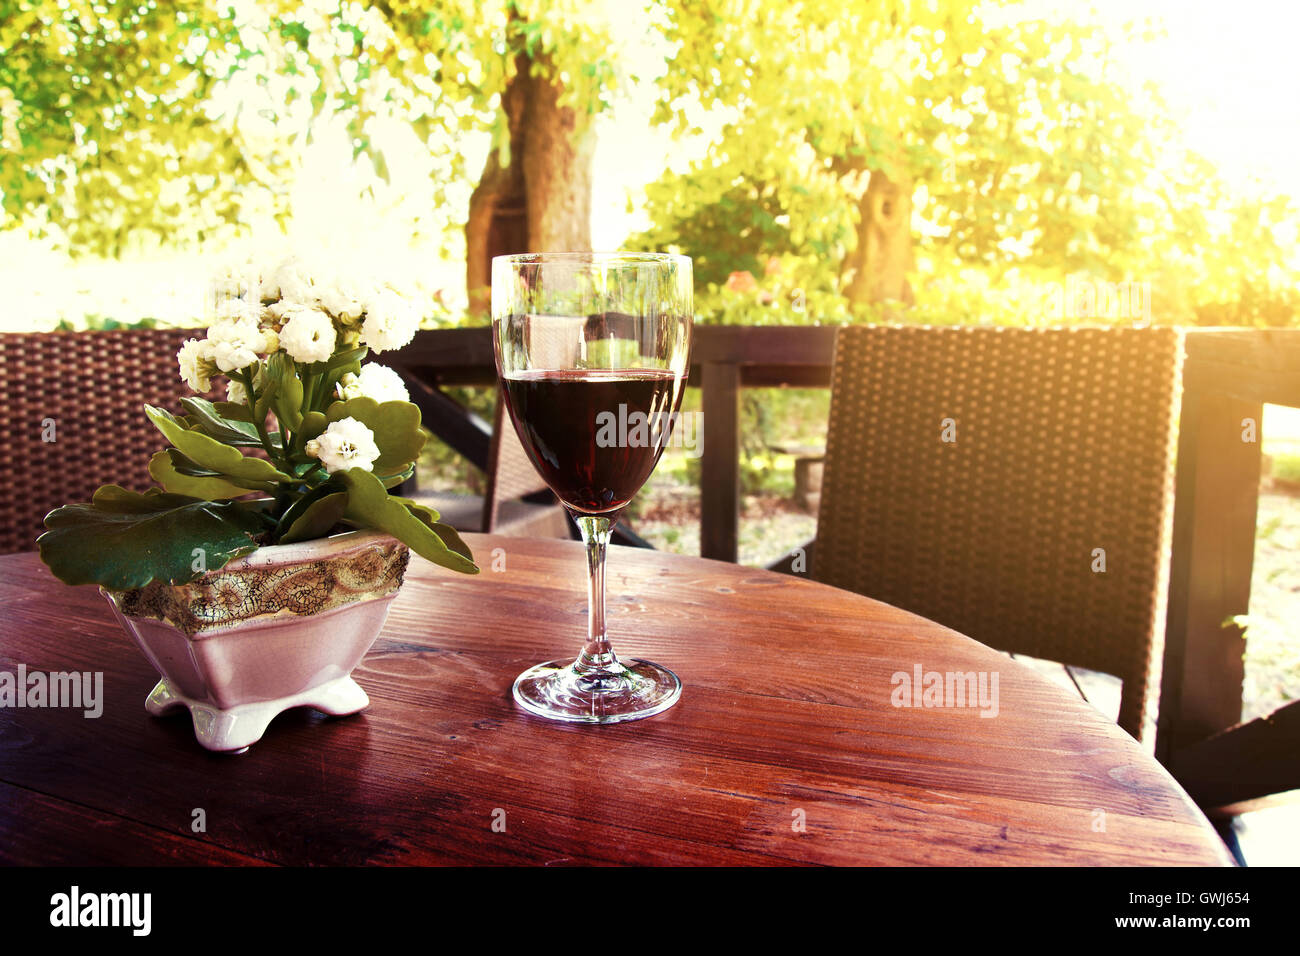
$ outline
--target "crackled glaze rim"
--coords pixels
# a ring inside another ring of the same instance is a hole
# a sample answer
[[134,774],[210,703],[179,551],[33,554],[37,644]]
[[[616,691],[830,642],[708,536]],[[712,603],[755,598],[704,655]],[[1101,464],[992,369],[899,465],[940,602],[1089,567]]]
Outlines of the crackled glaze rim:
[[[296,617],[314,617],[358,603],[379,599],[391,599],[401,587],[409,557],[408,547],[390,534],[368,529],[360,529],[324,538],[284,545],[266,546],[246,556],[233,560],[193,581],[175,585],[161,585],[155,582],[142,588],[114,591],[101,588],[101,592],[125,620],[162,623],[193,640],[202,640],[261,621],[272,623]],[[209,619],[194,613],[195,602],[205,590],[221,579],[239,580],[248,575],[282,572],[293,574],[294,569],[343,561],[368,550],[388,552],[386,578],[396,572],[386,587],[350,592],[336,588],[330,592],[331,597],[318,608],[297,610],[282,606]]]
[[264,546],[249,554],[232,560],[215,571],[233,571],[332,558],[376,544],[391,542],[400,543],[392,535],[371,529],[357,529],[328,537],[286,544]]

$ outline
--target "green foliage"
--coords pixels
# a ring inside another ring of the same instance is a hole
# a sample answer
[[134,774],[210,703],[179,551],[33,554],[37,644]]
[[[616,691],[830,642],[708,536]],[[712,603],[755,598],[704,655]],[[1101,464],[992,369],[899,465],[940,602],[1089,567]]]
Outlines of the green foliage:
[[[190,580],[262,545],[303,541],[325,536],[340,525],[386,531],[434,563],[465,573],[477,573],[470,551],[453,530],[438,521],[437,513],[408,500],[390,496],[387,489],[410,476],[425,442],[418,408],[409,402],[355,398],[342,402],[320,384],[330,382],[332,372],[356,362],[356,350],[343,350],[330,361],[297,365],[280,350],[236,374],[247,388],[246,402],[214,403],[194,396],[183,399],[184,416],[145,404],[144,413],[172,446],[153,455],[148,471],[159,486],[141,495],[110,485],[100,489],[89,504],[69,505],[51,512],[39,544],[42,558],[57,576],[71,584],[94,583],[117,589],[139,587],[153,580],[177,583]],[[329,472],[321,455],[305,444],[350,418],[368,428],[378,452],[368,470],[352,467]],[[266,425],[273,408],[280,427],[272,432]]]
[[241,417],[228,419],[229,404],[224,412],[211,402],[200,397],[182,397],[180,403],[195,423],[195,427],[206,435],[226,444],[237,446],[259,446],[260,439],[249,415],[248,420]]
[[439,565],[465,573],[477,573],[478,569],[466,550],[454,549],[460,538],[456,535],[450,547],[443,535],[451,528],[437,523],[437,513],[410,500],[391,496],[373,474],[359,469],[352,469],[339,473],[347,491],[346,517],[360,525],[384,531],[406,544],[412,551]]
[[100,487],[90,504],[73,504],[54,510],[45,520],[48,530],[37,540],[42,559],[60,579],[69,584],[91,583],[118,590],[142,587],[155,580],[177,585],[194,579],[208,568],[219,568],[233,558],[252,552],[257,546],[252,536],[266,527],[259,511],[231,502],[216,503],[153,489],[141,495],[114,485]]
[[[215,474],[222,475],[235,483],[250,483],[248,487],[262,487],[271,483],[293,481],[292,477],[278,469],[268,460],[243,455],[238,449],[189,427],[189,421],[176,418],[165,410],[145,405],[145,414],[160,432],[187,459]],[[221,426],[236,430],[235,422],[228,425],[222,420]]]
[[[1109,38],[1097,24],[1027,14],[1020,5],[998,2],[975,6],[950,0],[894,0],[868,5],[781,5],[762,0],[665,0],[667,35],[674,43],[656,119],[678,134],[691,133],[692,102],[723,111],[728,121],[706,157],[648,187],[647,204],[653,226],[636,245],[682,251],[699,262],[697,299],[705,321],[873,321],[880,313],[841,301],[846,259],[858,243],[858,205],[873,170],[913,185],[915,238],[912,321],[985,321],[1002,315],[1006,284],[1021,285],[1078,274],[1111,281],[1136,277],[1159,287],[1159,320],[1280,324],[1294,322],[1298,297],[1293,247],[1279,238],[1295,207],[1286,198],[1231,196],[1208,164],[1178,147],[1176,130],[1153,93],[1134,94],[1111,79]],[[749,273],[760,282],[753,295],[725,287],[730,273]],[[978,294],[949,292],[958,276],[974,280]],[[806,309],[787,308],[791,287],[800,290]],[[777,280],[763,272],[773,256],[783,265]],[[1034,310],[1006,316],[1011,321],[1034,321]]]
[[287,524],[287,530],[280,539],[281,543],[290,543],[314,539],[327,535],[332,528],[345,518],[348,508],[348,493],[340,491],[314,498],[308,505]]
[[[693,133],[699,106],[728,117],[719,141],[691,169],[667,175],[646,191],[652,227],[629,246],[677,249],[694,256],[700,311],[709,322],[869,322],[883,313],[845,300],[845,262],[860,241],[858,204],[873,170],[912,182],[915,228],[914,321],[1024,320],[1024,288],[1070,274],[1151,280],[1158,295],[1157,321],[1275,325],[1293,324],[1300,304],[1293,243],[1284,237],[1298,210],[1288,197],[1235,195],[1206,161],[1180,148],[1176,128],[1154,94],[1132,92],[1115,81],[1107,33],[1086,18],[1027,13],[1021,3],[924,0],[822,5],[756,0],[645,0],[654,25],[674,47],[661,80],[656,118],[668,132]],[[344,118],[356,152],[384,179],[390,164],[371,133],[392,120],[407,124],[435,163],[434,203],[451,205],[481,173],[468,165],[465,137],[486,133],[508,162],[509,136],[501,95],[521,67],[554,81],[582,119],[612,107],[625,79],[609,22],[620,8],[591,0],[404,0],[319,7],[290,0],[230,3],[225,0],[0,0],[0,190],[7,222],[59,240],[73,253],[119,254],[137,240],[175,245],[223,237],[263,208],[287,217],[288,182],[322,118]],[[727,286],[730,275],[749,273],[759,282],[752,295]],[[272,411],[290,413],[296,396],[271,394]]]
[[[249,494],[249,489],[232,483],[217,474],[195,474],[196,467],[175,448],[158,451],[150,460],[149,474],[165,491],[175,494],[212,501],[237,498]],[[178,461],[188,468],[184,473],[176,467]]]
[[78,324],[62,318],[54,327],[54,331],[73,332],[84,330],[152,329],[163,327],[157,319],[148,318],[127,322],[95,314],[89,314]]
[[266,363],[266,376],[268,384],[273,386],[269,407],[279,422],[289,429],[299,429],[302,423],[302,406],[304,399],[304,389],[292,359],[284,351],[277,351]]
[[[736,185],[728,175],[728,181],[714,184],[692,180],[692,190],[696,196],[711,196],[715,188],[718,196],[706,202],[678,203],[682,183],[676,179],[651,185],[648,192],[649,206],[663,219],[651,234],[633,239],[630,244],[635,250],[652,251],[670,245],[692,251],[694,280],[697,284],[721,286],[734,271],[761,274],[768,259],[775,255],[794,252],[788,214],[774,188],[748,177]],[[696,169],[696,175],[705,180],[730,173],[720,167]]]
[[1284,454],[1274,454],[1271,469],[1272,477],[1291,483],[1300,484],[1300,454]]
[[28,218],[42,231],[56,230],[76,251],[119,254],[132,230],[147,230],[168,241],[179,233],[203,235],[239,218],[245,186],[274,170],[248,164],[249,148],[237,124],[212,117],[201,107],[214,89],[229,44],[240,42],[232,21],[210,0],[113,2],[95,3],[82,0],[31,3],[6,0],[0,3],[0,184],[4,211],[15,219]]
[[[42,234],[63,240],[71,252],[120,255],[140,233],[150,233],[167,244],[201,242],[238,228],[248,208],[268,208],[285,218],[288,181],[319,117],[344,116],[358,156],[369,157],[379,178],[387,178],[388,161],[372,140],[373,124],[393,119],[407,123],[437,161],[436,201],[480,172],[466,168],[463,135],[485,131],[509,147],[500,96],[521,63],[563,85],[562,100],[586,116],[606,108],[619,81],[607,32],[591,3],[536,0],[395,0],[379,4],[340,4],[333,8],[284,0],[232,3],[221,0],[34,0],[0,0],[0,186],[5,214]],[[265,102],[248,101],[249,91],[259,91]]]

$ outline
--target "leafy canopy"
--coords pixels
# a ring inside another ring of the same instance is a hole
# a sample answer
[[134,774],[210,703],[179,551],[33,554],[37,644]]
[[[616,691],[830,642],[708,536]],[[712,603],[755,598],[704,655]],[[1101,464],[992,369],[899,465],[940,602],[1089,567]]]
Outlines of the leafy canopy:
[[553,76],[563,87],[565,100],[586,116],[605,108],[618,80],[606,27],[588,2],[530,0],[390,0],[374,4],[272,0],[0,0],[0,188],[9,224],[24,223],[63,240],[74,254],[120,255],[142,231],[170,244],[203,241],[240,227],[259,209],[286,216],[287,183],[321,118],[344,118],[357,156],[365,154],[382,180],[389,164],[370,136],[376,121],[395,119],[406,122],[435,160],[439,202],[456,183],[472,182],[480,170],[466,169],[463,135],[483,131],[509,149],[500,96],[524,53],[535,71]]
[[[1010,269],[1059,276],[1078,272],[1114,281],[1135,275],[1197,289],[1201,298],[1229,297],[1242,281],[1256,288],[1275,283],[1288,253],[1273,236],[1294,208],[1283,198],[1254,201],[1228,195],[1210,165],[1178,148],[1177,135],[1154,93],[1136,94],[1113,79],[1109,39],[1095,24],[1026,16],[1018,4],[915,0],[839,5],[741,0],[663,0],[665,31],[677,47],[662,81],[657,120],[677,134],[694,133],[687,105],[696,101],[728,117],[717,145],[682,174],[669,173],[647,190],[652,228],[637,240],[640,247],[675,247],[696,257],[699,279],[719,295],[704,295],[707,310],[735,321],[740,300],[718,288],[731,272],[773,273],[762,292],[779,300],[783,321],[799,321],[785,294],[795,287],[823,319],[847,316],[839,267],[860,239],[857,203],[873,170],[912,185],[919,277],[925,281],[979,273],[996,281]],[[941,297],[944,283],[932,284],[930,302]]]

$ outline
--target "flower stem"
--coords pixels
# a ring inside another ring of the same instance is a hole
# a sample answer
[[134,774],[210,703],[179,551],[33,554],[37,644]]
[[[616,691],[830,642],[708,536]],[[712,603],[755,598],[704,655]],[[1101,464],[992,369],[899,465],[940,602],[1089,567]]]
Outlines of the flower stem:
[[265,427],[265,420],[264,415],[260,420],[256,412],[257,398],[253,382],[253,374],[246,368],[240,373],[244,382],[251,409],[255,427],[258,433],[262,445],[273,463],[282,464],[281,460],[277,458]]

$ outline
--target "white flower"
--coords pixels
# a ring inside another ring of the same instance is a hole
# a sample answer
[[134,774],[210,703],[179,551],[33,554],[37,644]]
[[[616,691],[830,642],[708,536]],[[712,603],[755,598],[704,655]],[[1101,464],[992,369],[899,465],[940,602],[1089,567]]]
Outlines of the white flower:
[[296,313],[302,310],[304,305],[278,301],[266,306],[264,312],[267,321],[273,325],[281,326]]
[[338,387],[338,396],[345,401],[353,398],[368,397],[380,403],[391,401],[410,401],[409,393],[400,375],[391,368],[373,363],[362,366],[360,374],[347,373],[341,377]]
[[249,302],[259,302],[263,290],[261,280],[255,265],[250,262],[240,265],[228,265],[219,272],[212,281],[212,290],[216,298],[240,297]]
[[308,455],[319,459],[330,474],[355,467],[370,471],[380,455],[379,449],[375,442],[373,433],[364,423],[350,417],[330,424],[321,436],[306,443],[305,450]]
[[333,355],[336,342],[336,331],[330,316],[321,310],[312,308],[286,309],[279,313],[288,319],[279,334],[279,343],[297,363],[325,362]]
[[418,315],[398,293],[386,288],[379,291],[369,302],[362,330],[364,344],[376,353],[403,347],[411,341],[418,326]]
[[[237,379],[232,378],[228,380],[226,389],[227,401],[240,404],[249,404],[247,392],[243,382]],[[260,366],[255,374],[253,382],[255,389],[260,392],[265,387],[266,373],[264,366]]]
[[190,339],[185,342],[177,354],[181,377],[192,391],[203,393],[211,389],[211,378],[217,371],[213,356],[212,344],[206,340]]
[[261,305],[242,298],[228,298],[216,303],[214,324],[222,322],[229,322],[250,321],[255,324],[259,322],[262,314],[262,309]]
[[261,354],[265,354],[272,343],[250,313],[244,313],[244,318],[219,320],[210,327],[207,334],[207,340],[212,349],[212,357],[219,369],[226,373],[243,369],[257,362]]
[[311,274],[303,262],[295,257],[291,257],[283,262],[265,285],[264,292],[265,297],[295,304],[312,305],[317,302],[317,296]]
[[367,300],[369,296],[368,292],[362,284],[345,279],[339,279],[334,284],[318,289],[318,296],[322,308],[336,318],[344,327],[353,327],[365,313]]

